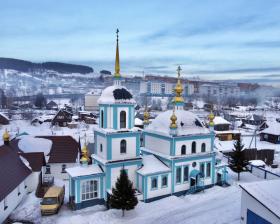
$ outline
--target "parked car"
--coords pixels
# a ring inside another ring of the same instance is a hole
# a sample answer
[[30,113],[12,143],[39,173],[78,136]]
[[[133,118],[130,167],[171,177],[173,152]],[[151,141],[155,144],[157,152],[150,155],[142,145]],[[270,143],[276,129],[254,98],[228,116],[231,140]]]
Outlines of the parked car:
[[43,198],[41,204],[40,209],[41,207],[41,215],[50,215],[57,214],[61,206],[63,205],[64,201],[65,190],[65,186],[64,185],[61,187],[57,186],[53,186],[48,189]]

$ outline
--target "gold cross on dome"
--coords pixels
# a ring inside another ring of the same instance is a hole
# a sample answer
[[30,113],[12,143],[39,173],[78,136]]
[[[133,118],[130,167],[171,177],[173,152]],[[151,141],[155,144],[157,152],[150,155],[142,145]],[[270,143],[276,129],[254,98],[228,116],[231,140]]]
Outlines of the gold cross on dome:
[[181,70],[182,70],[180,66],[178,66],[177,70],[179,79],[180,77],[181,73],[180,75]]
[[118,37],[119,29],[116,30],[117,38],[118,40]]

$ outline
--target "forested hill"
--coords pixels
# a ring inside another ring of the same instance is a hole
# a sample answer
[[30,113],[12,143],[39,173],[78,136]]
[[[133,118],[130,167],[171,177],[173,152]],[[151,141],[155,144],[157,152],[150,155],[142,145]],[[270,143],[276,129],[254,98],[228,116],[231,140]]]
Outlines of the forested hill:
[[23,60],[8,58],[1,58],[0,56],[0,69],[11,69],[23,72],[28,72],[34,70],[41,69],[52,70],[61,73],[77,73],[84,74],[91,73],[95,70],[92,68],[88,66],[72,64],[56,62],[32,63],[34,62],[32,62]]

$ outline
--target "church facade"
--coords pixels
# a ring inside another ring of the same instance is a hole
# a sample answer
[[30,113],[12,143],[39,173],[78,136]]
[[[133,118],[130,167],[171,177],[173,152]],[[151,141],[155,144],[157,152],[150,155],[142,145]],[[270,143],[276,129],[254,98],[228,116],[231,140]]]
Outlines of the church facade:
[[[89,158],[88,151],[85,144],[82,151],[81,165],[66,170],[69,175],[69,190],[70,204],[73,209],[79,209],[97,204],[105,203],[109,197],[122,169],[126,171],[137,192],[138,199],[147,202],[171,195],[177,195],[194,192],[215,185],[217,172],[215,154],[213,145],[214,139],[214,131],[206,128],[193,113],[183,110],[182,86],[180,80],[180,68],[178,68],[178,81],[175,88],[174,107],[173,111],[166,111],[161,114],[150,124],[148,111],[144,115],[144,124],[145,128],[142,133],[134,127],[135,112],[134,108],[136,103],[132,95],[121,83],[118,35],[117,36],[116,59],[115,66],[114,85],[104,89],[98,101],[99,107],[99,126],[94,128],[94,152],[91,156],[92,164],[88,165]],[[140,147],[140,138],[142,134],[143,143]],[[209,118],[213,120],[213,115]]]

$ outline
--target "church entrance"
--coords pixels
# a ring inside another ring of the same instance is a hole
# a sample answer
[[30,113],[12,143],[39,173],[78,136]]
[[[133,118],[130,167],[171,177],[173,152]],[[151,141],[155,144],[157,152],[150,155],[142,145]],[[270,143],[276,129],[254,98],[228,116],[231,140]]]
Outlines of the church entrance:
[[204,186],[203,181],[203,177],[200,171],[195,169],[191,171],[190,176],[190,193],[194,193],[203,189]]

